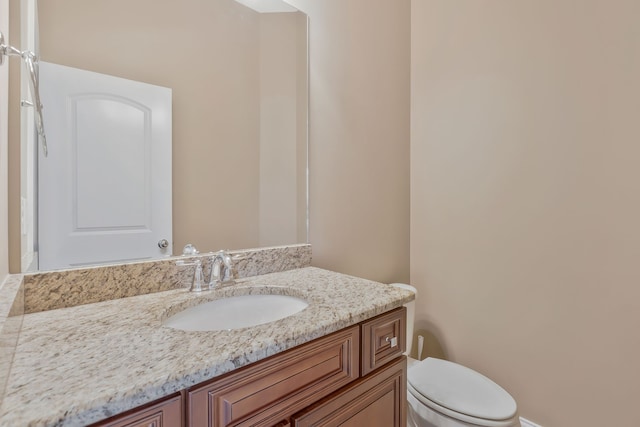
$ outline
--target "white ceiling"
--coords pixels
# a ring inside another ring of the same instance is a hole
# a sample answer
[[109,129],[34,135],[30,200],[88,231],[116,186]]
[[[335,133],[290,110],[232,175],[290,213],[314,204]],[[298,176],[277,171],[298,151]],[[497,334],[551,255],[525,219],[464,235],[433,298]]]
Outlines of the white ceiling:
[[235,0],[238,2],[260,13],[288,12],[295,12],[299,10],[282,0]]

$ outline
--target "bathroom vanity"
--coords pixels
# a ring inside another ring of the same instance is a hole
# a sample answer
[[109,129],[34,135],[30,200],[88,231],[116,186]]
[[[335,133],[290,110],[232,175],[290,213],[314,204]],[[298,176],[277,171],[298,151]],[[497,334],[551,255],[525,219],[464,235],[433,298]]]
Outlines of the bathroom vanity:
[[403,337],[405,325],[405,308],[399,308],[370,320],[318,339],[188,389],[176,394],[96,424],[96,426],[178,426],[185,425],[197,427],[214,426],[326,426],[345,425],[379,427],[404,426],[406,422],[402,403],[406,401],[406,360],[402,355],[403,343],[391,344],[391,338]]
[[[245,278],[216,290],[194,293],[182,288],[32,313],[23,316],[0,414],[0,425],[38,426],[43,425],[176,426],[209,426],[405,425],[406,362],[403,355],[405,312],[402,304],[413,299],[413,294],[379,283],[312,267],[304,267]],[[249,294],[283,294],[305,299],[309,305],[297,314],[269,323],[239,329],[203,332],[178,330],[163,325],[163,321],[179,310],[216,299]]]

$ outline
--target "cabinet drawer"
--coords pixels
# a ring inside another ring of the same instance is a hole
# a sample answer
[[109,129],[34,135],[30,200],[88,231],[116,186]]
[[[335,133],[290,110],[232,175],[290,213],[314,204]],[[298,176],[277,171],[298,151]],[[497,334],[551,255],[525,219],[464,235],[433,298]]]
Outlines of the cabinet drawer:
[[93,425],[93,426],[106,427],[176,427],[183,426],[182,395],[176,395],[153,404],[133,410],[105,421]]
[[293,416],[291,426],[296,427],[400,427],[406,427],[406,358],[402,357],[378,370],[374,373],[358,380],[340,391]]
[[359,326],[354,326],[274,356],[270,358],[242,368],[210,383],[188,391],[187,415],[190,425],[195,427],[252,426],[272,426],[286,419],[296,412],[358,378],[359,372]]
[[406,308],[402,307],[395,310],[377,317],[362,324],[362,352],[361,375],[363,376],[394,359],[400,357],[406,348]]

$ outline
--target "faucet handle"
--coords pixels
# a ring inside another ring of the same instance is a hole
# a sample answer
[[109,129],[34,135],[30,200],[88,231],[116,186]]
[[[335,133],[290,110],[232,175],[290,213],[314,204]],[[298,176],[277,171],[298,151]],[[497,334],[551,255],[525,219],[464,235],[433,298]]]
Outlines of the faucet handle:
[[237,278],[239,273],[238,272],[235,262],[238,261],[250,260],[251,258],[250,254],[246,253],[242,254],[235,254],[230,256],[232,263],[229,269],[230,276],[233,278]]
[[229,282],[233,281],[233,267],[232,256],[231,256],[226,252],[223,253],[224,273],[222,279],[223,283]]
[[182,254],[184,256],[188,256],[197,255],[199,252],[195,246],[193,244],[189,243],[184,246]]
[[201,260],[198,259],[189,263],[182,260],[176,261],[176,266],[195,266],[194,276],[189,290],[193,292],[199,292],[203,290],[203,273],[202,264]]
[[203,290],[203,273],[202,264],[200,260],[195,261],[196,266],[193,281],[190,290],[195,292],[199,292]]

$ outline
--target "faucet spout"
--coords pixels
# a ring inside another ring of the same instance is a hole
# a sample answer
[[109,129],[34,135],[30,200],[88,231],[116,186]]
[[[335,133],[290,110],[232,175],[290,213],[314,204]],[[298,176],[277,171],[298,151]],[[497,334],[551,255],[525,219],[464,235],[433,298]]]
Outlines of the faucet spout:
[[233,266],[231,257],[225,250],[220,250],[211,256],[211,271],[209,283],[209,289],[213,289],[221,284],[228,283],[233,281],[232,272]]

